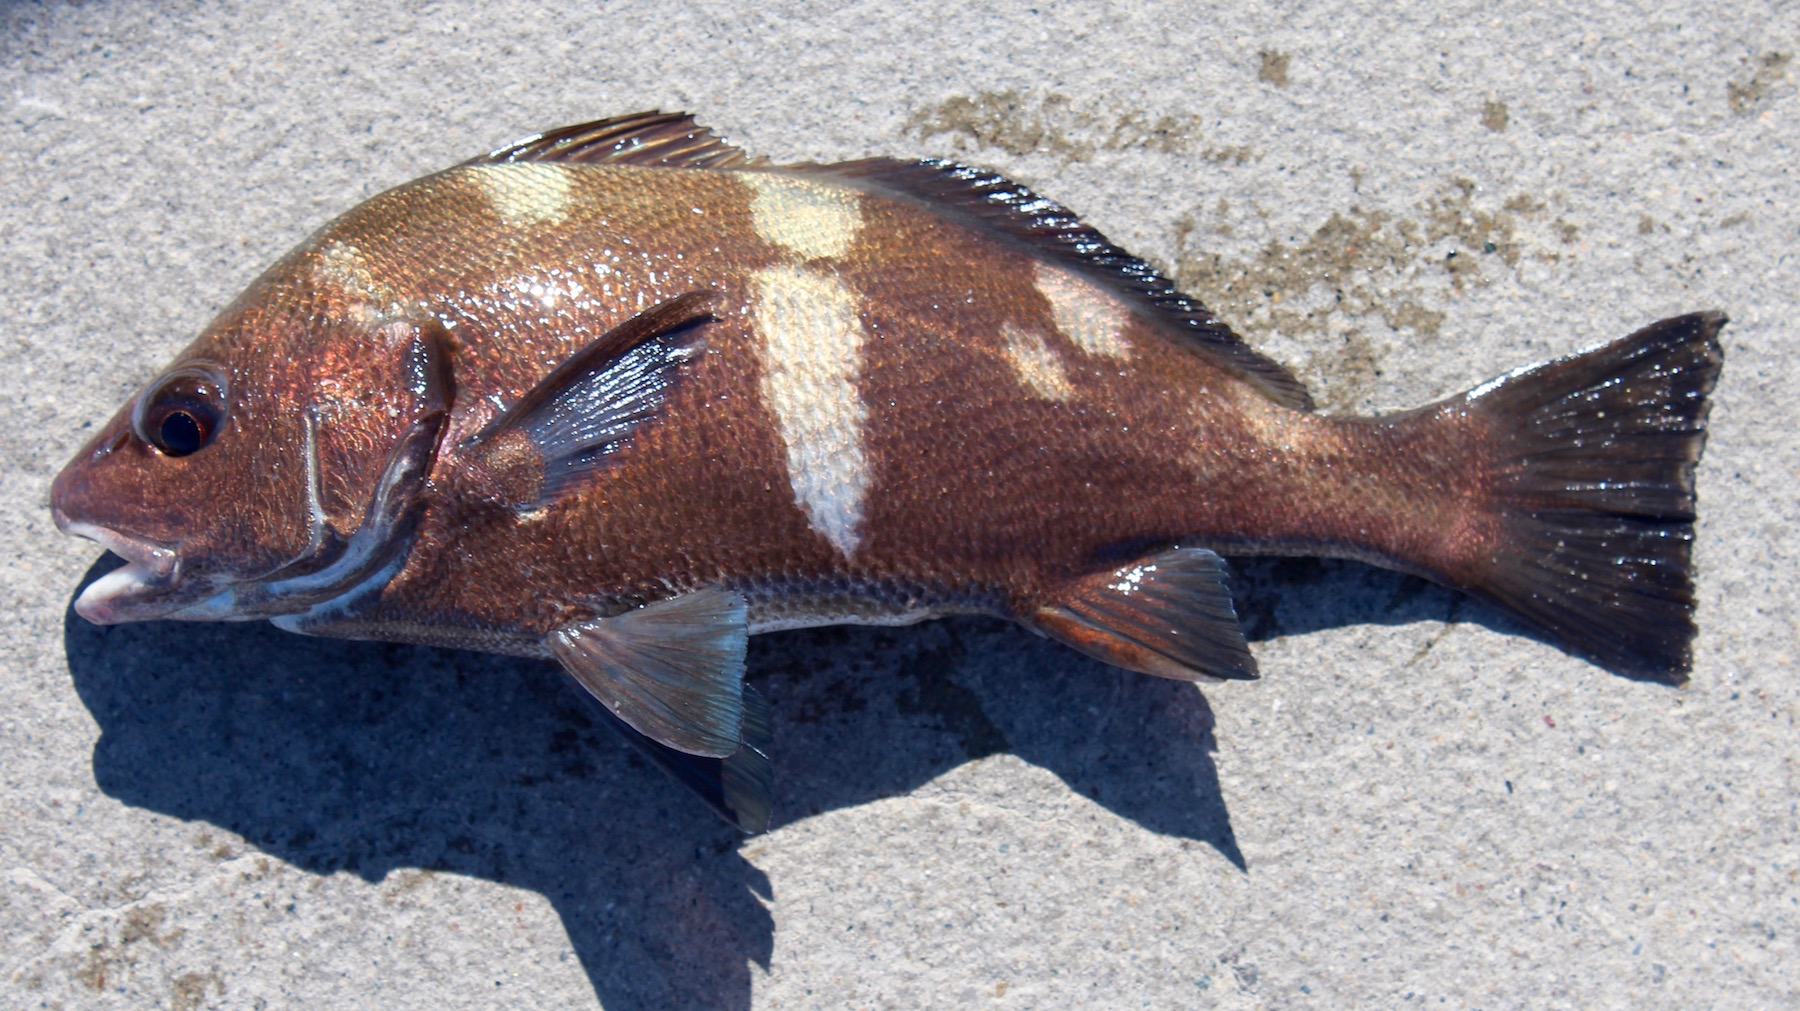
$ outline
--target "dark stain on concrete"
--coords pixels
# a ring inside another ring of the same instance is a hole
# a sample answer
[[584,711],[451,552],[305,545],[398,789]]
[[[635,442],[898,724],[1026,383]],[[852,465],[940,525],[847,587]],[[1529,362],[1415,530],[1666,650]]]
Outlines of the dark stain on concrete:
[[[1383,342],[1357,328],[1331,327],[1334,314],[1358,319],[1376,315],[1392,330],[1410,330],[1418,339],[1436,340],[1445,315],[1406,291],[1403,279],[1428,249],[1452,238],[1455,246],[1437,262],[1448,276],[1454,295],[1484,283],[1483,263],[1495,258],[1509,269],[1517,266],[1522,252],[1520,217],[1542,215],[1544,203],[1520,193],[1495,210],[1477,200],[1478,186],[1469,179],[1455,178],[1418,204],[1416,214],[1404,217],[1358,207],[1332,215],[1309,236],[1285,242],[1273,240],[1248,260],[1203,251],[1197,239],[1202,233],[1228,233],[1228,225],[1204,220],[1205,212],[1190,214],[1177,221],[1175,280],[1252,340],[1276,334],[1328,336],[1299,371],[1320,404],[1331,410],[1357,409],[1382,373]],[[1332,297],[1321,303],[1313,288],[1323,285]],[[1213,213],[1222,219],[1229,208],[1221,202]]]
[[993,148],[1015,155],[1049,153],[1070,161],[1085,161],[1098,152],[1146,150],[1168,153],[1200,153],[1211,161],[1241,163],[1255,154],[1245,147],[1201,151],[1199,117],[1194,115],[1079,104],[1061,92],[1029,93],[1011,89],[951,97],[910,115],[903,130],[922,140],[948,134],[959,149]]
[[1544,202],[1533,197],[1528,194],[1521,193],[1510,198],[1502,204],[1503,210],[1517,214],[1537,214],[1543,212],[1547,206]]
[[1276,50],[1264,50],[1259,53],[1261,62],[1257,77],[1260,82],[1271,84],[1278,88],[1285,88],[1288,83],[1288,72],[1290,61],[1290,54]]
[[[1321,385],[1333,409],[1348,410],[1357,406],[1383,374],[1381,363],[1386,348],[1379,347],[1360,329],[1353,328],[1344,333],[1338,341],[1331,342],[1314,352],[1313,365],[1326,379]],[[1441,320],[1433,319],[1432,326]]]
[[181,928],[162,929],[167,916],[167,907],[160,903],[150,903],[126,910],[118,923],[116,937],[106,929],[70,971],[71,978],[95,992],[103,992],[116,987],[132,976],[139,962],[142,942],[165,951],[179,946],[185,933]]
[[1510,121],[1508,105],[1505,101],[1491,100],[1484,103],[1481,119],[1482,124],[1488,129],[1494,132],[1502,132],[1506,130]]
[[188,972],[174,979],[171,984],[170,1003],[171,1011],[197,1011],[207,1004],[207,989],[212,988],[218,998],[224,998],[225,984],[217,969],[206,973]]
[[1789,79],[1788,68],[1792,60],[1791,53],[1769,52],[1752,62],[1753,71],[1747,80],[1727,82],[1727,102],[1732,111],[1739,115],[1750,115],[1763,98],[1777,85]]
[[828,685],[800,706],[795,718],[796,722],[802,724],[816,723],[823,718],[859,712],[867,707],[867,700],[858,694],[853,683],[848,681],[838,681]]
[[[768,672],[770,689],[788,697],[793,704],[795,724],[810,725],[864,711],[868,705],[868,699],[857,690],[857,680],[848,678],[813,680],[820,666],[814,657],[790,654],[776,659],[759,659],[758,669]],[[839,644],[848,641],[842,634],[836,635],[828,630],[821,634]]]
[[156,947],[164,949],[178,945],[185,933],[179,927],[165,931],[159,930],[167,916],[167,908],[159,902],[130,910],[123,917],[119,932],[119,945],[128,945],[141,940],[147,940]]

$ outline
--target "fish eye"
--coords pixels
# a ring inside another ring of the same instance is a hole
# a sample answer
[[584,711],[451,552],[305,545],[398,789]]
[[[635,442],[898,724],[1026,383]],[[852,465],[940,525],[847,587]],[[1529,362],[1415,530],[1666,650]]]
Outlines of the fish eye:
[[226,411],[225,384],[221,374],[210,366],[190,365],[173,370],[157,380],[140,395],[133,409],[132,426],[136,435],[170,458],[187,456],[207,446],[223,424]]

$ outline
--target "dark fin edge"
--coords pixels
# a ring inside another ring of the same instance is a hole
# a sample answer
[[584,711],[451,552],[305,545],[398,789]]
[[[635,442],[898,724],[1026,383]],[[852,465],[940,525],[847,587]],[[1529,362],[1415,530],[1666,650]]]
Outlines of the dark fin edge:
[[720,295],[713,291],[692,291],[669,299],[629,318],[586,345],[540,380],[479,431],[462,443],[466,447],[480,443],[511,427],[515,426],[586,373],[600,369],[647,341],[713,317]]
[[1691,669],[1695,598],[1691,567],[1696,465],[1704,448],[1709,401],[1724,358],[1717,334],[1728,318],[1717,311],[1663,320],[1604,347],[1511,374],[1468,393],[1466,410],[1484,421],[1500,530],[1491,553],[1474,561],[1475,577],[1468,589],[1529,621],[1566,647],[1626,676],[1681,685]]
[[[543,378],[459,447],[468,457],[486,494],[518,508],[535,508],[576,484],[628,441],[639,426],[656,415],[680,369],[695,353],[697,340],[681,339],[696,324],[713,319],[719,295],[711,291],[694,291],[674,297],[628,319],[585,346]],[[507,433],[518,433],[513,442],[529,446],[527,453],[506,442]]]
[[1309,411],[1314,407],[1310,394],[1287,368],[1252,349],[1198,300],[1183,293],[1153,266],[1118,247],[1068,209],[995,172],[941,159],[908,160],[873,158],[840,163],[776,166],[772,170],[824,175],[912,199],[953,220],[1020,245],[1107,288],[1193,340],[1195,346],[1223,368],[1244,379],[1282,406]]
[[1256,663],[1245,641],[1227,582],[1228,569],[1223,559],[1213,551],[1196,548],[1177,548],[1118,569],[1086,576],[1073,582],[1035,612],[1032,620],[1046,633],[1077,650],[1109,664],[1152,675],[1180,680],[1256,679]]
[[743,151],[719,139],[687,114],[646,111],[556,129],[528,137],[463,163],[469,165],[541,162],[719,169],[747,168],[762,164],[763,159],[749,159]]
[[662,770],[684,786],[723,819],[748,836],[766,831],[771,820],[773,773],[768,751],[772,738],[770,710],[766,701],[750,685],[743,685],[744,716],[740,750],[723,759],[696,756],[670,748],[640,734],[610,712],[593,697],[583,692],[604,721]]

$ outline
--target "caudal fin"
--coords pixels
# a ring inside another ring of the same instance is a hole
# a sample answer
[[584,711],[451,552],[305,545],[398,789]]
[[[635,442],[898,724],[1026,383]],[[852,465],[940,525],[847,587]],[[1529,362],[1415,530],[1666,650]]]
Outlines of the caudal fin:
[[1690,559],[1695,513],[1694,470],[1704,445],[1709,399],[1724,357],[1716,335],[1727,320],[1723,313],[1708,312],[1664,320],[1604,347],[1514,373],[1469,392],[1466,410],[1484,422],[1498,535],[1473,566],[1468,588],[1527,619],[1564,645],[1620,673],[1681,684],[1691,667],[1694,595]]

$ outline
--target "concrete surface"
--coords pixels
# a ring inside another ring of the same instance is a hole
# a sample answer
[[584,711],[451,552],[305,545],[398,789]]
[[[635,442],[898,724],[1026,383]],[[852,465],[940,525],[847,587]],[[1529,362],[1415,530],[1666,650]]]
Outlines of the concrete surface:
[[[1795,347],[1800,10],[1789,3],[1576,3],[1000,5],[917,3],[463,4],[4,4],[0,12],[0,347],[5,403],[0,452],[6,606],[0,617],[0,1003],[14,1007],[1544,1007],[1780,1007],[1800,1002],[1800,852],[1796,852]],[[1733,316],[1701,484],[1699,662],[1686,690],[1629,682],[1571,658],[1455,594],[1367,568],[1292,562],[1242,566],[1242,595],[1265,680],[1202,692],[1112,671],[991,621],[783,634],[755,642],[751,676],[777,707],[778,828],[744,843],[593,723],[561,675],[541,665],[451,652],[306,640],[260,626],[91,628],[66,608],[97,550],[53,533],[45,506],[49,478],[98,423],[274,256],[361,197],[538,129],[650,106],[690,109],[749,149],[787,160],[933,152],[996,166],[1083,212],[1121,243],[1166,265],[1261,346],[1296,367],[1334,410],[1408,406],[1681,311],[1720,306]]]

